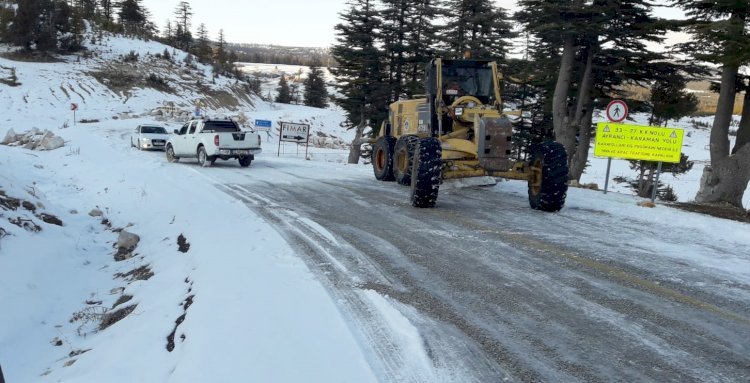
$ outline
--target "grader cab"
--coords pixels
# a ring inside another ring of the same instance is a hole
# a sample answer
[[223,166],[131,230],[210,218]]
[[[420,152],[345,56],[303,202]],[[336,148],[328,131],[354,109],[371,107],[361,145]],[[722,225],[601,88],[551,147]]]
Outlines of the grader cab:
[[503,112],[500,88],[501,75],[495,62],[484,60],[450,60],[434,59],[428,64],[426,72],[426,95],[422,98],[398,101],[390,105],[388,119],[384,121],[373,144],[372,163],[376,180],[393,181],[410,186],[411,204],[416,207],[435,207],[441,183],[445,180],[481,177],[499,177],[528,180],[529,201],[532,208],[547,211],[559,211],[564,204],[567,191],[568,166],[565,150],[559,143],[538,136],[528,148],[524,161],[515,160],[511,153],[513,134],[513,124]]

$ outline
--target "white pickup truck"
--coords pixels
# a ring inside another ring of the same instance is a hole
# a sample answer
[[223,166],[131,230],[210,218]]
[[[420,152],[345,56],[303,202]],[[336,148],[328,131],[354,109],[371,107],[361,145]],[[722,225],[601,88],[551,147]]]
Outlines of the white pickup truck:
[[243,131],[236,122],[230,119],[207,118],[191,120],[184,124],[182,128],[170,135],[165,147],[166,157],[169,162],[176,162],[181,158],[197,158],[200,165],[204,167],[210,166],[219,158],[223,160],[238,159],[240,166],[245,167],[249,166],[255,155],[261,153],[261,139],[258,133],[250,131]]

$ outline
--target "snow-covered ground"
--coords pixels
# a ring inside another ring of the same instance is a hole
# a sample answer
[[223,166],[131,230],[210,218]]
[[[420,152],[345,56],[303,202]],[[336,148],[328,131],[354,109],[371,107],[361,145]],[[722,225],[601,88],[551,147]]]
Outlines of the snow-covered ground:
[[[302,148],[287,143],[277,154],[277,137],[272,130],[264,143],[264,151],[248,169],[240,169],[236,163],[218,161],[213,177],[189,160],[170,165],[161,152],[140,152],[129,147],[129,134],[137,124],[155,122],[147,113],[169,101],[188,109],[200,95],[163,93],[152,89],[138,89],[126,95],[114,93],[85,73],[96,69],[102,59],[114,60],[133,49],[142,55],[163,52],[164,45],[109,37],[106,46],[92,46],[98,57],[91,61],[70,59],[61,63],[22,63],[0,58],[0,66],[15,68],[21,87],[0,86],[0,102],[6,107],[0,123],[0,139],[10,127],[19,134],[33,127],[48,129],[65,139],[66,147],[48,152],[33,152],[17,147],[0,146],[0,188],[6,195],[31,203],[13,210],[0,210],[0,362],[8,382],[202,382],[210,381],[297,382],[367,382],[382,379],[371,363],[373,356],[357,330],[282,236],[240,202],[219,190],[221,170],[234,171],[231,176],[272,188],[275,183],[292,184],[302,177],[349,179],[354,183],[374,182],[369,165],[345,165],[347,151],[338,144],[353,137],[341,125],[343,115],[337,107],[325,110],[255,101],[236,110],[216,108],[209,112],[244,114],[251,123],[256,119],[310,123],[320,147],[310,147],[307,159]],[[749,225],[664,209],[635,209],[636,200],[623,185],[610,184],[616,195],[581,189],[571,190],[567,208],[596,206],[617,217],[691,226],[702,235],[743,239]],[[429,359],[417,331],[386,298],[367,291],[368,297],[397,333],[423,369],[429,369]],[[682,201],[694,197],[707,153],[708,131],[695,130],[686,139],[685,152],[697,163],[693,171],[677,179],[661,177],[672,185]],[[699,266],[720,267],[746,283],[750,278],[746,262],[718,265],[712,259],[694,254],[668,253],[673,257],[688,257]],[[137,234],[141,239],[132,258],[117,262],[115,244],[120,229]],[[605,160],[593,159],[583,181],[603,184]],[[102,319],[130,305],[133,311],[105,329],[99,329]],[[523,192],[523,182],[504,182],[494,188],[497,193]],[[625,161],[614,161],[612,176],[635,176]],[[69,106],[72,101],[81,105],[77,117],[99,122],[73,124]],[[42,212],[59,217],[64,226],[45,223],[38,217]],[[326,229],[301,216],[298,223],[326,233]],[[186,253],[179,251],[178,238],[182,236],[191,245]],[[93,208],[103,211],[103,218],[88,214]],[[232,81],[219,79],[216,87],[229,86]],[[180,123],[166,122],[169,131]],[[259,170],[257,163],[274,165]],[[175,344],[168,352],[170,334]]]

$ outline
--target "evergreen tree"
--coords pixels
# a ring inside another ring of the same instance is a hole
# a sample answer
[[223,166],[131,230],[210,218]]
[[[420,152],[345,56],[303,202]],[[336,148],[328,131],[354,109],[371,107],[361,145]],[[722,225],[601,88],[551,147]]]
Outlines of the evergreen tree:
[[101,13],[105,28],[110,28],[113,22],[114,22],[113,17],[115,5],[112,0],[100,0],[101,9]]
[[79,14],[83,18],[91,20],[96,16],[97,6],[97,0],[75,0],[73,3],[76,10]]
[[285,75],[282,74],[277,89],[277,95],[275,98],[275,102],[288,104],[292,101],[291,91]]
[[541,40],[544,48],[554,48],[552,56],[559,55],[551,103],[551,119],[555,139],[565,147],[569,161],[571,179],[579,180],[587,163],[592,132],[591,125],[596,100],[602,100],[620,93],[619,87],[627,82],[643,84],[660,77],[669,67],[663,55],[648,51],[645,42],[661,42],[669,24],[651,17],[652,2],[644,0],[625,0],[614,2],[606,0],[545,1],[539,0],[519,0],[520,9],[516,16],[528,32]]
[[[76,33],[76,27],[70,22],[74,14],[67,2],[60,0],[18,0],[12,22],[7,26],[5,40],[11,44],[24,47],[28,50],[34,48],[44,51],[56,50],[60,48],[68,50],[80,45],[81,35]],[[59,45],[59,36],[64,36],[71,33],[75,35],[67,36],[63,45]]]
[[698,103],[697,97],[693,94],[686,91],[687,80],[678,73],[673,74],[675,75],[665,77],[656,81],[651,90],[651,95],[649,101],[649,105],[651,109],[651,116],[649,120],[649,125],[666,126],[670,120],[678,120],[697,111]]
[[382,19],[382,28],[380,36],[383,42],[383,47],[387,57],[388,80],[389,92],[389,102],[396,101],[403,96],[404,82],[405,72],[408,58],[407,33],[410,27],[410,22],[411,12],[410,8],[412,0],[381,0],[385,8],[381,11]]
[[[742,208],[742,199],[750,178],[750,145],[736,148],[734,156],[730,153],[729,132],[735,98],[738,88],[738,73],[740,66],[750,63],[750,37],[747,30],[750,19],[750,5],[748,1],[726,0],[705,1],[689,0],[674,0],[673,4],[680,6],[692,20],[688,30],[694,37],[691,41],[682,45],[683,51],[698,60],[710,62],[720,66],[721,80],[719,99],[710,138],[710,148],[711,164],[705,167],[699,191],[695,198],[697,202],[710,203],[724,202]],[[745,108],[750,108],[746,103]]]
[[199,59],[199,61],[204,62],[210,58],[212,52],[208,35],[208,31],[205,24],[201,23],[197,30],[197,35],[196,44],[194,48],[195,54]]
[[226,48],[227,43],[224,36],[223,29],[220,29],[216,45],[216,49],[214,53],[214,63],[215,71],[221,73],[225,72],[228,56]]
[[[356,128],[355,138],[352,144],[348,162],[357,163],[360,157],[363,132],[367,126],[377,127],[387,116],[387,106],[390,93],[386,81],[382,54],[377,47],[375,35],[380,28],[382,22],[373,0],[350,0],[348,10],[340,15],[342,22],[334,27],[337,37],[331,53],[339,65],[331,70],[338,80],[338,89],[343,96],[334,100],[346,111],[348,128]],[[377,129],[373,129],[373,134],[377,134]]]
[[172,22],[168,19],[167,19],[165,25],[163,29],[163,33],[162,37],[164,42],[168,45],[174,45],[175,41],[175,31],[174,31]]
[[381,21],[373,0],[350,0],[349,5],[349,10],[341,15],[342,22],[334,27],[337,34],[337,44],[332,48],[331,53],[339,65],[331,70],[338,80],[338,88],[343,96],[335,100],[346,112],[348,121],[351,127],[358,126],[364,127],[370,124],[376,125],[383,121],[387,115],[388,98],[384,72],[383,57],[376,45],[375,32],[379,30]]
[[323,77],[323,73],[319,66],[315,64],[311,64],[309,67],[309,72],[307,77],[304,82],[305,89],[304,92],[304,105],[319,108],[325,108],[329,105],[327,100],[328,96],[325,81]]
[[410,98],[416,94],[423,94],[425,89],[425,84],[423,83],[426,65],[430,60],[436,56],[436,48],[438,40],[438,33],[440,26],[436,23],[439,13],[439,0],[413,0],[412,5],[412,12],[410,18],[410,25],[407,31],[406,43],[409,54],[407,58],[407,67],[405,71],[405,80],[403,93],[406,98]]
[[193,39],[190,31],[191,21],[193,14],[191,5],[186,1],[182,1],[178,3],[174,13],[176,17],[178,26],[177,30],[180,32],[175,35],[178,48],[189,51]]
[[118,13],[121,26],[126,34],[130,34],[138,36],[143,36],[147,34],[145,28],[147,20],[145,10],[141,5],[139,0],[123,0],[120,4],[120,9]]
[[513,37],[512,28],[505,10],[494,5],[492,0],[448,0],[446,13],[448,21],[443,36],[443,40],[447,49],[447,57],[461,58],[467,53],[474,58],[503,60],[508,52],[510,44],[509,39]]

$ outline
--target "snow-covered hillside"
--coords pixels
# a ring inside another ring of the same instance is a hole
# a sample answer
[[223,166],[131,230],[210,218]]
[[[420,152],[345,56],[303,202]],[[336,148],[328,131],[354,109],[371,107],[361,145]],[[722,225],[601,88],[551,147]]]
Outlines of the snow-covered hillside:
[[[375,381],[360,344],[330,297],[280,236],[262,220],[215,189],[212,182],[194,172],[189,164],[168,164],[162,152],[141,153],[129,146],[130,132],[140,123],[161,123],[176,129],[200,100],[206,104],[204,113],[237,116],[250,127],[255,119],[311,123],[313,138],[308,158],[341,164],[346,157],[340,112],[297,106],[274,105],[240,94],[231,78],[217,77],[214,81],[209,68],[198,64],[193,69],[184,63],[185,54],[158,43],[108,36],[89,46],[91,57],[64,57],[60,63],[29,63],[0,58],[0,66],[16,75],[18,86],[0,85],[0,102],[6,107],[0,121],[0,136],[12,129],[21,135],[32,128],[51,131],[65,140],[65,147],[52,151],[33,152],[19,147],[0,146],[0,298],[0,364],[8,382],[108,382],[303,381]],[[136,83],[113,86],[100,73],[137,54],[138,62],[127,67]],[[118,247],[120,232],[136,233],[141,239],[134,248]],[[281,160],[306,161],[293,144],[281,148]],[[142,79],[152,74],[166,80],[169,90],[143,86]],[[276,133],[272,131],[264,145],[265,157],[276,154]],[[75,125],[70,104],[79,104]],[[174,61],[156,57],[166,49]]]

